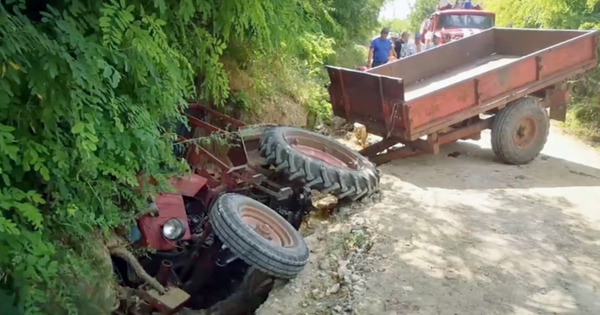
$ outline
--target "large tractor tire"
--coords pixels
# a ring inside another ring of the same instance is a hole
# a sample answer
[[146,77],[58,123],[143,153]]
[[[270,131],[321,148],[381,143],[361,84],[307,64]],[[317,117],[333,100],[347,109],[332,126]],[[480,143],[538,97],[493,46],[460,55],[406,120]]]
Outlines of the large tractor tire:
[[379,183],[379,174],[376,166],[363,156],[332,139],[322,135],[302,129],[289,127],[274,127],[267,130],[260,142],[261,153],[270,165],[275,166],[276,171],[289,180],[299,182],[312,189],[335,195],[340,200],[346,198],[356,200],[368,196],[377,191]]
[[548,115],[545,109],[541,107],[536,99],[531,97],[525,97],[511,103],[503,109],[495,116],[491,133],[491,142],[493,151],[497,157],[507,164],[519,165],[528,163],[537,157],[546,143],[549,131],[549,120]]
[[229,193],[220,196],[213,205],[209,213],[209,220],[215,233],[219,238],[231,251],[248,264],[267,274],[280,278],[294,278],[307,264],[309,257],[309,250],[302,237],[296,229],[282,217],[264,204],[243,195]]

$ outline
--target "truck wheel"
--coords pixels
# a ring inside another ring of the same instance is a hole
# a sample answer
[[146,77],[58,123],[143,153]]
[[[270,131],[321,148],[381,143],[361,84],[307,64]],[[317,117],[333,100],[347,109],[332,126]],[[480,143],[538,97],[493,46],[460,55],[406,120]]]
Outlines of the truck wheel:
[[363,156],[332,139],[322,135],[302,129],[289,127],[274,127],[266,130],[264,135],[260,142],[261,153],[266,159],[269,164],[275,166],[277,172],[283,175],[289,180],[299,182],[310,188],[335,195],[339,199],[349,198],[355,200],[371,195],[377,190],[379,183],[379,174],[374,164]]
[[236,255],[250,265],[270,275],[281,278],[294,278],[304,267],[308,263],[309,253],[308,248],[299,232],[295,229],[282,217],[270,208],[259,202],[243,195],[230,193],[219,196],[209,212],[209,220],[215,233],[224,244]]
[[526,97],[513,102],[503,109],[495,116],[491,133],[491,140],[492,148],[496,156],[506,163],[516,165],[525,164],[531,161],[539,155],[545,144],[548,136],[549,128],[549,120],[548,115],[545,109],[540,107],[536,99],[530,97]]

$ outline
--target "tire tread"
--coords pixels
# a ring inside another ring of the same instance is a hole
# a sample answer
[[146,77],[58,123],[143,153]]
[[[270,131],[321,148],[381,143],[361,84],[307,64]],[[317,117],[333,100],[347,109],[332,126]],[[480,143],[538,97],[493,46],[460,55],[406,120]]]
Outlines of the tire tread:
[[[260,143],[260,151],[268,164],[274,166],[276,171],[281,174],[289,180],[299,182],[310,188],[334,195],[340,199],[348,198],[352,200],[357,200],[370,195],[377,190],[379,183],[379,173],[374,164],[358,153],[348,148],[357,158],[360,165],[359,169],[343,169],[306,156],[289,145],[283,136],[285,132],[289,130],[311,134],[316,137],[325,137],[321,135],[301,129],[289,127],[275,127],[267,129]],[[329,141],[334,141],[328,138]]]
[[[299,242],[294,250],[288,251],[283,251],[273,247],[265,246],[258,234],[250,232],[241,220],[236,204],[247,202],[259,203],[257,201],[241,195],[235,194],[225,194],[220,196],[213,206],[209,214],[210,223],[219,239],[235,254],[244,261],[262,271],[273,276],[286,279],[293,278],[304,268],[308,261],[309,257],[309,251],[305,243],[299,233],[290,224],[288,228],[290,232],[297,233],[297,237]],[[273,215],[278,215],[276,212],[261,204],[272,212]]]
[[[549,129],[548,115],[545,109],[539,106],[538,102],[533,97],[524,97],[509,104],[496,115],[492,126],[491,139],[491,144],[494,154],[505,163],[516,165],[525,164],[535,159],[543,148],[547,140]],[[533,140],[539,142],[526,150],[519,149],[513,144],[511,139],[515,122],[526,114],[530,114],[535,118],[542,120],[542,125],[538,126],[543,134],[539,138]]]

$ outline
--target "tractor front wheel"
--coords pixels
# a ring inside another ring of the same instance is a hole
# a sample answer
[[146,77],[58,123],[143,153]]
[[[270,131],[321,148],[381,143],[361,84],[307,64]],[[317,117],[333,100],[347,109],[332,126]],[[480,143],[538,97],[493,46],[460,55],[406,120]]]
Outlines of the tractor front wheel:
[[231,251],[248,264],[267,274],[280,278],[294,278],[307,264],[309,256],[308,248],[299,232],[288,222],[277,213],[265,205],[255,200],[245,196],[233,193],[229,193],[219,196],[209,212],[209,220],[215,233],[219,238]]

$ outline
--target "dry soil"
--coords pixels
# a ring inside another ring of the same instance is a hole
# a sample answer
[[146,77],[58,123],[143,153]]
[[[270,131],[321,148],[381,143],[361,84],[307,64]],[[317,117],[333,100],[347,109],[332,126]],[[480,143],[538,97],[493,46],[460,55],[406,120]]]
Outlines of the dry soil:
[[460,142],[445,147],[441,155],[416,157],[395,161],[382,166],[381,195],[371,200],[341,207],[329,216],[313,216],[303,230],[312,252],[311,261],[299,277],[287,283],[280,283],[257,314],[600,314],[600,153],[563,133],[554,126],[547,144],[540,157],[526,166],[511,166],[500,163],[491,152],[488,133],[479,141]]

